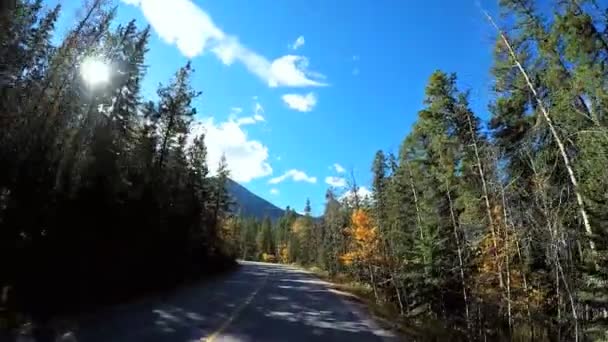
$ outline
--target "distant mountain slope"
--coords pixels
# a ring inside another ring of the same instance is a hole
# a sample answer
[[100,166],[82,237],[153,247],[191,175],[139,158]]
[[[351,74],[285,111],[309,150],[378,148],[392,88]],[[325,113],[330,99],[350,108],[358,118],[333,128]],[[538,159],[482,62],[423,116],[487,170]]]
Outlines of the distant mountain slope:
[[233,197],[235,201],[234,212],[239,212],[243,216],[255,217],[261,219],[267,216],[273,221],[274,221],[283,216],[284,210],[279,208],[266,200],[254,194],[238,183],[228,178],[227,187],[228,191]]

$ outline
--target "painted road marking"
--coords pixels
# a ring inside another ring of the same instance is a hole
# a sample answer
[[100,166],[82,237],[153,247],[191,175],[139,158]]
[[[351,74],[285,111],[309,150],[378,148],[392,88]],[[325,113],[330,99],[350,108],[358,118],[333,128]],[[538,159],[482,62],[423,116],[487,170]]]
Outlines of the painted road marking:
[[200,342],[211,342],[215,341],[220,334],[237,318],[240,314],[253,300],[259,291],[263,288],[267,281],[269,275],[266,275],[260,286],[253,292],[252,292],[242,304],[234,310],[230,316],[216,331],[209,336],[205,338],[200,339]]

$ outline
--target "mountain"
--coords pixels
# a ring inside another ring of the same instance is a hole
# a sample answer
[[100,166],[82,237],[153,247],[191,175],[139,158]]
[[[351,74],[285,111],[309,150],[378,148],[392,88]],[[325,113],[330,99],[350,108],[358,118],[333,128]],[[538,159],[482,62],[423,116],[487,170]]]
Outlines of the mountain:
[[232,196],[235,202],[234,211],[235,213],[239,213],[243,216],[255,217],[261,219],[267,216],[273,221],[274,221],[283,216],[284,210],[276,206],[264,199],[256,195],[238,183],[228,178],[227,187],[228,191]]

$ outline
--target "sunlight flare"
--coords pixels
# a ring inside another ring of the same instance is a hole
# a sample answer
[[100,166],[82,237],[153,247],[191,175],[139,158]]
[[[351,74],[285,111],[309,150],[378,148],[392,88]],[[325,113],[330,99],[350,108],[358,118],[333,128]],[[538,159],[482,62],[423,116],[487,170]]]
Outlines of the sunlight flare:
[[80,72],[82,77],[87,84],[92,87],[105,84],[109,82],[110,78],[110,71],[109,66],[106,62],[99,58],[93,57],[88,57],[82,62]]

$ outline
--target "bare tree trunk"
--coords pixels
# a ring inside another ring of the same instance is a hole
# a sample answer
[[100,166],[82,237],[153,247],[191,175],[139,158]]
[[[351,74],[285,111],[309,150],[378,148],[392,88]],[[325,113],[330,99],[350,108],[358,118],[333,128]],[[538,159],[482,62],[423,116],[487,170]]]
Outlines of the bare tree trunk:
[[370,277],[370,281],[373,289],[375,300],[375,302],[378,302],[378,292],[376,286],[373,268],[373,266],[369,265],[368,268]]
[[[508,318],[509,328],[512,329],[512,316],[511,293],[511,281],[510,266],[509,255],[507,254],[505,258],[506,263],[507,281],[507,298]],[[501,184],[501,195],[503,211],[503,215],[505,228],[505,249],[509,254],[509,229],[511,226],[509,223],[509,218],[507,212],[505,195],[504,188]]]
[[394,288],[396,292],[397,297],[401,315],[404,315],[404,306],[403,301],[401,296],[401,292],[399,287],[395,279],[395,277],[394,273],[391,272],[391,281],[393,284]]
[[470,114],[466,114],[467,118],[469,129],[473,142],[473,146],[476,158],[476,162],[482,184],[482,188],[488,222],[490,228],[495,255],[499,284],[501,290],[504,286],[504,280],[503,280],[501,263],[498,252],[497,234],[495,230],[494,221],[492,216],[488,190],[486,181],[479,153],[475,132],[472,125]]
[[390,274],[391,282],[392,283],[396,293],[400,310],[400,314],[403,315],[404,313],[404,306],[403,301],[401,295],[401,290],[398,283],[395,278],[396,273],[395,268],[393,262],[395,259],[398,262],[393,244],[389,241],[383,237],[382,241],[385,246],[385,251],[389,250],[390,254],[386,251],[386,257],[388,261],[388,266]]
[[422,227],[422,223],[419,206],[418,203],[418,199],[417,192],[414,185],[413,177],[409,163],[406,162],[406,166],[408,171],[410,185],[414,200],[415,207],[417,218],[417,223],[421,239],[424,239]]
[[450,214],[452,223],[454,236],[457,248],[457,252],[459,263],[459,271],[462,285],[463,297],[465,304],[465,312],[467,324],[467,328],[470,330],[471,329],[469,309],[469,303],[466,288],[466,284],[463,265],[462,252],[460,244],[460,241],[457,229],[457,224],[453,209],[453,206],[448,182],[446,179],[446,190],[449,203]]
[[550,129],[552,135],[558,146],[560,154],[568,174],[569,178],[574,190],[580,214],[582,219],[586,234],[589,239],[589,246],[594,255],[596,249],[594,241],[592,239],[593,232],[579,187],[578,182],[571,164],[570,159],[566,152],[564,145],[555,128],[549,113],[531,81],[526,71],[520,62],[506,35],[495,22],[488,12],[484,11],[485,16],[498,32],[520,72],[524,78],[528,87],[532,93],[543,116]]
[[360,208],[359,187],[358,187],[354,173],[354,169],[350,169],[350,182],[349,186],[353,197],[352,199],[354,207],[354,209],[358,209]]
[[[507,207],[507,203],[505,193],[505,187],[500,183],[501,196],[503,211],[503,216],[505,224],[505,230],[507,234],[506,240],[506,249],[508,250],[508,236],[509,228],[514,234],[515,232],[514,225],[511,221],[508,212]],[[511,287],[510,266],[509,261],[507,256],[507,288],[508,302],[509,324],[512,329],[511,299]],[[521,272],[524,291],[528,295],[527,279],[525,271],[522,266]],[[523,259],[521,254],[521,250],[518,239],[515,239],[515,242],[517,254],[520,264],[523,264]],[[526,305],[528,321],[531,322],[531,314],[529,302],[530,301],[526,301]]]
[[[512,329],[512,316],[511,293],[511,284],[510,267],[509,256],[508,254],[505,256],[506,274],[507,277],[506,282],[507,300],[508,320],[509,328]],[[509,249],[509,237],[508,230],[505,226],[505,249],[508,253]]]
[[558,269],[562,277],[562,280],[564,284],[564,288],[566,292],[568,295],[571,307],[573,318],[575,322],[575,341],[578,342],[579,336],[578,317],[577,313],[576,306],[573,296],[570,290],[561,265],[561,263],[558,258],[556,261]]
[[556,289],[557,305],[557,316],[558,324],[561,324],[561,296],[560,292],[559,275],[557,267],[555,270],[555,285]]
[[[525,293],[528,294],[528,285],[526,273],[522,268],[522,281]],[[521,248],[518,240],[516,240],[516,246],[519,260],[523,263],[523,261],[521,253]],[[526,301],[526,305],[528,321],[531,322],[531,314],[530,305],[528,301]]]
[[[546,225],[550,238],[550,244],[554,266],[561,275],[565,290],[569,298],[571,307],[572,315],[575,325],[575,341],[578,341],[578,315],[576,310],[576,306],[574,298],[569,288],[567,280],[564,274],[560,259],[558,229],[556,224],[557,218],[553,219],[553,216],[551,212],[549,202],[547,198],[547,193],[545,189],[544,182],[537,181],[536,183],[541,187],[535,191],[536,195],[536,201],[540,201],[539,207],[541,208],[546,219]],[[536,178],[540,179],[533,160],[531,160],[532,169]],[[557,275],[556,284],[557,285],[556,289],[559,289],[559,275]]]

